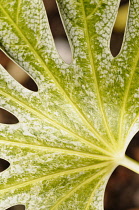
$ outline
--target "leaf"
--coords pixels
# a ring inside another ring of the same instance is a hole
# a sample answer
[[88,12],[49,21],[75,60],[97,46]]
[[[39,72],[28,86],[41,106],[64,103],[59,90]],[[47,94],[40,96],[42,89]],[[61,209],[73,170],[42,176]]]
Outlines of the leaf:
[[0,157],[10,162],[10,167],[0,174],[0,210],[19,204],[25,205],[26,210],[38,209],[39,210],[53,209],[63,210],[102,210],[105,186],[110,175],[118,165],[123,165],[138,173],[139,169],[138,163],[125,156],[126,149],[130,141],[139,128],[139,52],[138,48],[139,44],[138,30],[139,24],[139,3],[135,0],[131,0],[129,16],[126,32],[122,49],[119,55],[115,59],[111,54],[109,47],[110,38],[119,5],[119,0],[104,0],[57,0],[59,8],[71,45],[73,56],[72,64],[68,65],[58,55],[51,33],[42,0],[0,0],[0,15],[1,19],[0,36],[1,48],[37,82],[39,92],[33,92],[25,88],[16,81],[1,67],[0,82],[0,107],[14,114],[18,118],[19,123],[12,125],[0,124],[0,132]]

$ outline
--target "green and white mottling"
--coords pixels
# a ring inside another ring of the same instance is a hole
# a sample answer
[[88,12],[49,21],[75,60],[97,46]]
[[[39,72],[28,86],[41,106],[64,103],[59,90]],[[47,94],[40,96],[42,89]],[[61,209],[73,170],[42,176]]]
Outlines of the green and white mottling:
[[139,164],[125,156],[126,149],[132,138],[139,129],[139,4],[138,0],[130,0],[129,16],[122,49],[118,56],[114,58],[111,54],[109,46],[111,34],[119,6],[120,0],[57,0],[58,5],[69,40],[71,46],[73,58],[72,62],[69,66],[62,60],[57,52],[51,33],[42,0],[0,0],[0,39],[1,49],[6,53],[33,78],[38,86],[38,92],[33,92],[23,87],[8,74],[3,67],[0,67],[0,107],[12,113],[19,119],[19,123],[12,125],[0,124],[0,157],[10,162],[10,167],[0,174],[0,210],[4,210],[14,205],[20,204],[25,205],[27,210],[103,210],[103,200],[106,183],[113,171],[118,165],[126,166],[139,174]]

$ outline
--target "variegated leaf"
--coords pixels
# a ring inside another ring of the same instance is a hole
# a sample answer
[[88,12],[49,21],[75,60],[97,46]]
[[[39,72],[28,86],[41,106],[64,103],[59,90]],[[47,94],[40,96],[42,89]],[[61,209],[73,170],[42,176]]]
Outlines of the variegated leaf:
[[38,91],[34,92],[25,88],[10,76],[2,66],[0,70],[0,107],[14,114],[18,118],[19,123],[12,125],[0,124],[0,157],[10,162],[10,167],[0,174],[0,210],[19,204],[25,205],[26,210],[102,210],[105,187],[109,176],[118,165],[123,165],[138,173],[139,169],[138,163],[125,156],[126,149],[132,138],[139,129],[139,38],[138,34],[139,24],[139,4],[137,0],[130,0],[130,6],[129,17],[122,49],[119,55],[114,58],[110,51],[110,38],[120,2],[119,0],[57,0],[60,13],[71,45],[73,60],[69,66],[60,57],[57,51],[52,37],[42,0],[0,0],[0,42],[2,50],[6,53],[33,78],[38,87]]

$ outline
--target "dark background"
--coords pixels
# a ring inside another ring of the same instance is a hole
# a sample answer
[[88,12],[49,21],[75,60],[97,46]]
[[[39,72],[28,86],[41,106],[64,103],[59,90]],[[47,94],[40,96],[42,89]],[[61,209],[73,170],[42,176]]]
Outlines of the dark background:
[[[105,210],[139,210],[139,176],[133,172],[123,167],[119,166],[114,172],[111,176],[106,189],[104,201],[105,205]],[[56,45],[58,51],[62,57],[67,63],[71,63],[71,53],[70,49],[65,32],[62,25],[55,1],[56,0],[43,0],[46,7],[47,12],[50,25],[52,32]],[[113,56],[115,56],[119,53],[123,39],[125,26],[124,21],[125,23],[126,14],[128,7],[128,0],[122,0],[119,11],[119,20],[118,18],[112,34],[110,46]],[[23,71],[1,52],[0,53],[0,62],[14,78],[20,82],[24,86],[32,90],[37,91],[37,87],[34,81]],[[135,135],[128,147],[126,154],[131,157],[139,161],[139,133]],[[19,122],[15,117],[4,110],[0,109],[0,123],[9,123],[11,124]],[[0,172],[4,171],[9,165],[9,163],[1,159],[0,160]],[[25,206],[19,205],[18,206],[9,208],[9,210],[25,210]]]

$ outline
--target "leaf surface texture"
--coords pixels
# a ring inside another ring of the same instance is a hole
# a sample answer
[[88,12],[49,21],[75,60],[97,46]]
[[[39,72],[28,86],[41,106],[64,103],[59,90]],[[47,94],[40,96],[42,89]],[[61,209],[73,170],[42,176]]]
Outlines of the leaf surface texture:
[[4,68],[0,66],[0,107],[14,114],[18,118],[19,123],[12,125],[0,124],[0,153],[2,158],[10,162],[10,167],[0,174],[0,210],[19,204],[25,205],[26,210],[36,209],[41,210],[103,210],[103,199],[105,187],[108,179],[112,172],[122,161],[125,155],[125,151],[131,139],[139,129],[139,39],[138,35],[139,17],[139,3],[135,0],[131,0],[127,28],[121,52],[116,58],[112,57],[109,47],[111,33],[119,6],[119,0],[75,0],[57,0],[58,7],[72,48],[73,60],[69,66],[58,55],[53,39],[42,0],[0,0],[0,42],[2,50],[6,53],[33,78],[38,87],[38,91],[34,92],[25,88],[11,77]]

